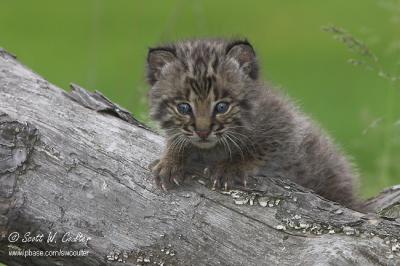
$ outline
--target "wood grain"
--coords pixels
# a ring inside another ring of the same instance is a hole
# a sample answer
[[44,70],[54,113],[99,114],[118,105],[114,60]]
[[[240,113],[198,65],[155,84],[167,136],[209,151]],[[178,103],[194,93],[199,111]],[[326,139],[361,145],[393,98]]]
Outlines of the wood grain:
[[[188,180],[184,186],[166,193],[155,187],[147,166],[160,155],[164,138],[149,130],[127,112],[97,93],[90,93],[75,85],[72,93],[66,93],[30,70],[5,51],[0,49],[0,235],[0,261],[9,265],[237,265],[400,265],[400,221],[395,217],[385,219],[373,213],[363,214],[326,200],[308,190],[281,178],[257,176],[253,178],[251,188],[245,191],[233,191],[226,193],[210,190],[207,182],[200,175]],[[58,233],[82,234],[90,239],[86,243],[34,243],[10,242],[8,238],[11,232]],[[90,255],[82,257],[10,257],[8,251],[17,249],[57,250],[61,249],[88,250]],[[376,211],[400,200],[399,188],[394,188],[369,201],[367,206]]]

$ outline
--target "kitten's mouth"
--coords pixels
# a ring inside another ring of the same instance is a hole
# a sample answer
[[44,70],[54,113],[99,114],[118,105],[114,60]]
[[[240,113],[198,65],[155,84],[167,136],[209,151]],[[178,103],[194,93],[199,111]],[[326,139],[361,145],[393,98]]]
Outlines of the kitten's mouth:
[[193,144],[198,147],[204,149],[206,149],[214,147],[216,145],[216,141],[215,141],[208,139],[199,139],[191,142],[193,143]]

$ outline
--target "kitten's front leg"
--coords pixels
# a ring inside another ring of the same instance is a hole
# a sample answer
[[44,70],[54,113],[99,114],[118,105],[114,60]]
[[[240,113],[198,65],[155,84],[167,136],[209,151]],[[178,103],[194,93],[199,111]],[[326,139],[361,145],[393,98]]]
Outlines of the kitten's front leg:
[[218,189],[222,188],[226,190],[235,186],[236,185],[240,185],[247,186],[247,180],[249,175],[252,171],[251,170],[252,167],[244,162],[238,162],[224,161],[226,162],[221,162],[216,165],[211,173],[211,181],[213,189]]
[[184,178],[184,165],[183,156],[176,154],[172,151],[167,149],[165,153],[162,158],[156,160],[149,165],[149,167],[153,174],[156,184],[166,191],[175,185],[179,185],[183,182]]

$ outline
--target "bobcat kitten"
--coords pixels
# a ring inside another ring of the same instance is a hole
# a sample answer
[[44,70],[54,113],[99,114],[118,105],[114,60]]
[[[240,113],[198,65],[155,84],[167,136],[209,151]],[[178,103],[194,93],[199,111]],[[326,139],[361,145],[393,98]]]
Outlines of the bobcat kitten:
[[222,188],[227,189],[239,181],[246,185],[247,176],[255,174],[262,174],[275,177],[286,177],[303,186],[311,189],[325,198],[350,206],[355,202],[354,185],[357,175],[353,170],[351,164],[332,142],[330,138],[320,129],[286,97],[266,85],[260,80],[256,55],[250,43],[245,40],[219,40],[208,39],[185,41],[149,49],[147,76],[151,88],[149,95],[152,118],[158,121],[167,134],[167,144],[162,158],[153,163],[152,170],[157,184],[166,190],[174,184],[178,185],[183,181],[185,172],[193,162],[200,162],[209,169],[213,188]]

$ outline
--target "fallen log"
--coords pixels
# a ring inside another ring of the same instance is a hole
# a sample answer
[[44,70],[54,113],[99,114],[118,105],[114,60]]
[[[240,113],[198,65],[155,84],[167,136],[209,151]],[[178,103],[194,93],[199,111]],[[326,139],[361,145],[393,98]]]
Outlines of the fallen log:
[[130,113],[114,104],[99,93],[91,93],[73,84],[71,93],[66,93],[18,62],[15,57],[0,49],[0,262],[11,265],[146,265],[358,265],[400,265],[400,223],[399,218],[400,186],[393,187],[365,204],[372,212],[366,214],[354,211],[322,198],[308,190],[283,178],[259,176],[253,178],[250,189],[225,192],[210,190],[208,182],[201,174],[196,174],[181,187],[166,193],[155,187],[148,169],[148,164],[159,156],[163,145],[163,138],[135,119]]

